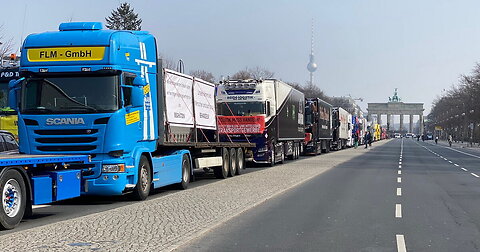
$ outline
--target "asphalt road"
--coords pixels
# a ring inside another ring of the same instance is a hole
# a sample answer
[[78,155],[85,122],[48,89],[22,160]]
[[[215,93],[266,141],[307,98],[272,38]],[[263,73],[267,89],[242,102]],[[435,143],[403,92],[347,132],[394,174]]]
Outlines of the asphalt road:
[[480,251],[480,155],[478,151],[461,148],[450,148],[443,143],[436,144],[408,139],[395,139],[379,148],[373,149],[352,161],[346,162],[279,196],[241,214],[180,248],[179,251]]

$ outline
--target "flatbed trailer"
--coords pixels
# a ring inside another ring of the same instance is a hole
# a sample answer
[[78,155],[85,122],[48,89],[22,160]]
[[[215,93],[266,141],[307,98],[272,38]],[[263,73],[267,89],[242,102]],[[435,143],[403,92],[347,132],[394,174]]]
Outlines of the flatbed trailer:
[[86,155],[39,155],[17,154],[11,154],[7,155],[0,155],[0,185],[2,205],[0,212],[0,229],[12,229],[18,225],[24,216],[32,215],[32,205],[46,204],[62,200],[73,198],[80,196],[81,190],[81,182],[82,173],[80,169],[69,169],[72,165],[86,163],[90,161],[90,156]]

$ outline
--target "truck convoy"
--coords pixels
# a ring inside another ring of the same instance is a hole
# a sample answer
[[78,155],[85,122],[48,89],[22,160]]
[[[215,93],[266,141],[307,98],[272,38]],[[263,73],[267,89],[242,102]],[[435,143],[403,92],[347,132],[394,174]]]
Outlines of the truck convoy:
[[[28,35],[22,47],[21,72],[23,78],[11,85],[10,103],[18,108],[19,124],[20,152],[35,155],[68,154],[82,154],[91,156],[91,161],[78,167],[81,171],[82,194],[107,195],[119,195],[131,191],[133,198],[140,200],[146,199],[151,189],[173,184],[184,190],[192,178],[193,170],[213,168],[216,176],[223,178],[241,173],[244,168],[244,151],[255,144],[235,142],[219,142],[217,135],[217,126],[215,106],[215,85],[193,77],[162,68],[157,59],[156,39],[146,31],[128,31],[102,30],[102,23],[92,22],[61,23],[58,31]],[[21,99],[15,101],[18,94]]]
[[304,94],[282,81],[274,79],[264,80],[228,80],[219,85],[217,91],[217,104],[219,111],[219,127],[220,137],[235,142],[244,142],[255,143],[256,147],[248,153],[249,160],[258,163],[267,163],[273,166],[278,162],[283,163],[286,157],[293,159],[297,159],[302,151],[302,143],[305,137],[304,116],[304,105],[305,101]]
[[308,155],[312,154],[314,155],[319,154],[322,152],[329,152],[330,150],[333,138],[332,119],[332,105],[318,98],[307,98],[305,104],[305,141],[304,154]]
[[[127,193],[137,200],[146,200],[151,189],[173,184],[180,189],[186,189],[196,169],[212,170],[217,178],[239,175],[245,168],[245,160],[273,165],[278,162],[282,163],[286,157],[297,159],[305,148],[305,153],[328,152],[333,146],[339,149],[345,148],[349,133],[348,113],[342,108],[332,109],[331,105],[317,98],[305,99],[304,94],[280,80],[230,80],[217,85],[163,67],[157,56],[156,40],[149,32],[141,31],[102,30],[102,23],[92,22],[61,23],[58,31],[28,35],[23,44],[19,79],[9,81],[8,106],[16,111],[18,119],[19,154],[0,156],[0,186],[3,206],[0,212],[0,228],[10,229],[18,225],[23,216],[31,213],[33,204],[45,204],[82,195],[121,195]],[[0,85],[1,105],[5,108],[5,83]]]
[[13,109],[8,106],[9,89],[8,84],[10,80],[19,79],[19,71],[18,67],[1,67],[0,70],[0,130],[4,130],[10,132],[16,136],[18,135],[17,124],[17,117],[16,113]]
[[333,135],[332,148],[338,150],[343,149],[347,147],[347,143],[351,137],[351,127],[349,118],[350,114],[344,109],[340,107],[334,107],[332,111],[333,131]]

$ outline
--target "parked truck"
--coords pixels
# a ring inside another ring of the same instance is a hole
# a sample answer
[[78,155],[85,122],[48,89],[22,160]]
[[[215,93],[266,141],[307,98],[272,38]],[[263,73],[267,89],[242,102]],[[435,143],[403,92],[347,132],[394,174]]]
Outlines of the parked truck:
[[305,136],[304,117],[304,105],[305,101],[304,94],[282,81],[274,79],[264,80],[228,80],[219,85],[217,91],[217,105],[219,109],[219,123],[221,138],[237,142],[246,142],[255,143],[256,147],[248,153],[249,160],[258,163],[266,163],[273,166],[278,162],[283,163],[286,157],[293,159],[297,159],[302,151],[302,142]]
[[4,130],[10,132],[16,136],[18,136],[18,132],[17,125],[18,118],[15,111],[9,107],[8,99],[9,95],[9,91],[8,84],[10,80],[19,79],[19,71],[18,67],[6,67],[2,66],[0,69],[0,130]]
[[8,155],[2,154],[0,157],[0,188],[2,195],[2,206],[0,212],[0,229],[12,229],[18,225],[24,216],[32,215],[32,205],[46,204],[80,196],[82,187],[81,182],[81,169],[75,168],[82,164],[89,162],[89,155],[74,155],[70,156],[62,155],[36,155],[14,154]]
[[332,111],[333,131],[333,135],[332,148],[338,150],[343,149],[347,147],[347,143],[351,137],[351,131],[350,127],[351,127],[349,119],[350,114],[344,109],[340,107],[334,107]]
[[333,139],[332,118],[332,105],[324,101],[319,98],[307,98],[305,104],[305,129],[304,154],[309,155],[313,154],[314,155],[319,154],[322,152],[329,152],[331,144]]
[[134,199],[141,200],[146,199],[151,189],[173,184],[182,189],[187,188],[195,169],[214,170],[215,175],[220,178],[237,175],[245,168],[244,161],[245,150],[255,145],[250,143],[220,142],[218,136],[215,103],[215,85],[196,78],[163,68],[157,57],[157,47],[155,37],[146,31],[128,31],[104,30],[101,23],[93,22],[61,23],[58,31],[28,35],[23,44],[20,72],[23,78],[10,85],[10,103],[18,108],[19,123],[20,153],[40,155],[63,154],[83,154],[91,156],[91,161],[76,167],[81,170],[82,194],[101,195],[119,195],[130,192]]

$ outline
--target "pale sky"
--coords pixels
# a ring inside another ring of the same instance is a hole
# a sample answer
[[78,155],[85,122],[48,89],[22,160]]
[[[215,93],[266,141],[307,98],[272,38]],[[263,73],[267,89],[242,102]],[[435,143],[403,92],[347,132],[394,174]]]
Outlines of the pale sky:
[[[362,106],[365,110],[367,102],[386,102],[393,93],[393,89],[397,87],[404,102],[424,102],[427,114],[434,98],[457,82],[460,74],[469,73],[480,56],[480,0],[412,0],[396,1],[374,0],[340,0],[336,1],[318,0],[307,1],[303,0],[290,1],[282,0],[227,0],[223,1],[179,0],[129,1],[143,20],[142,26],[157,37],[159,52],[174,60],[183,59],[187,71],[199,69],[210,71],[217,77],[230,75],[243,68],[259,66],[264,67],[275,73],[275,77],[303,84],[310,78],[306,69],[310,48],[310,33],[312,17],[315,25],[315,55],[318,66],[314,82],[330,96],[349,96],[365,98]],[[61,22],[72,21],[103,21],[106,16],[123,1],[113,0],[84,0],[80,1],[66,0],[25,0],[7,1],[3,0],[2,5],[1,23],[7,36],[14,38],[18,47],[22,38],[31,33],[56,30]]]

